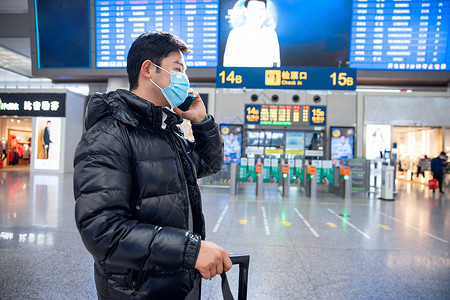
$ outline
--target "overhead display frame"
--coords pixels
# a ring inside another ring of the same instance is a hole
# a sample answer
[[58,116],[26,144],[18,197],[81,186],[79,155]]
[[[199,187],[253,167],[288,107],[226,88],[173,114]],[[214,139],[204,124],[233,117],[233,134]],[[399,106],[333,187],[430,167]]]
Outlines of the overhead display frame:
[[[271,11],[270,20],[264,24],[277,32],[280,49],[280,66],[330,66],[356,68],[361,78],[379,77],[379,70],[398,70],[403,72],[389,72],[389,78],[417,79],[418,78],[447,80],[449,72],[448,37],[450,22],[450,1],[428,0],[395,1],[391,0],[349,0],[320,2],[320,9],[315,9],[316,2],[302,2],[298,9],[291,9],[298,1],[268,1],[268,9],[276,8],[274,15]],[[121,49],[96,49],[96,0],[78,0],[57,2],[50,0],[28,0],[30,16],[32,71],[33,76],[50,78],[56,81],[101,81],[113,76],[127,76],[123,60],[127,55],[127,50]],[[236,10],[242,12],[242,0],[190,0],[152,1],[148,0],[122,1],[100,1],[124,6],[124,15],[108,16],[109,21],[125,26],[122,19],[130,23],[128,18],[146,18],[146,14],[153,12],[160,22],[138,28],[144,22],[139,22],[131,29],[134,35],[143,30],[161,29],[161,17],[163,30],[175,29],[178,23],[171,24],[171,15],[164,15],[164,10],[172,5],[174,16],[179,11],[180,21],[184,20],[181,11],[185,10],[186,21],[192,15],[195,21],[184,24],[196,39],[196,26],[205,25],[201,41],[205,46],[201,51],[202,59],[215,54],[220,66],[229,33],[243,15],[237,14],[234,20],[225,18],[236,5],[241,8]],[[196,62],[194,55],[199,55],[197,48],[187,60],[189,67],[187,73],[192,82],[212,81],[216,80],[216,69],[208,61],[200,60]],[[126,4],[146,7],[145,11],[131,11],[132,17],[125,16]],[[202,11],[225,17],[200,19],[201,5],[210,5]],[[118,27],[113,37],[120,42],[125,34],[125,27]],[[293,29],[313,28],[318,30],[302,31],[301,37]],[[181,35],[194,48],[197,41]],[[216,31],[216,48],[212,48],[213,39],[211,31]],[[113,33],[100,31],[102,40],[112,38],[104,36]],[[325,54],[327,59],[316,59],[317,54]],[[163,13],[156,10],[156,1],[162,9]],[[299,55],[300,47],[309,47]],[[106,58],[97,65],[96,58]],[[309,18],[299,18],[298,13],[304,14]],[[297,37],[302,39],[301,43],[294,43]],[[313,13],[322,14],[321,18]],[[438,71],[430,74],[429,70]]]

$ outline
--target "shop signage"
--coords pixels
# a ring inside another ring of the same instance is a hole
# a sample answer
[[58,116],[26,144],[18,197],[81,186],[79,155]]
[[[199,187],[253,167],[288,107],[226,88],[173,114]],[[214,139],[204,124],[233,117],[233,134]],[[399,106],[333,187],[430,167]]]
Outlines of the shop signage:
[[299,125],[326,125],[326,106],[316,106],[294,105],[277,105],[273,104],[253,105],[249,104],[245,106],[245,124],[272,125],[280,125],[284,126]]
[[268,89],[287,89],[334,90],[356,90],[356,69],[344,68],[328,68],[306,67],[259,68],[225,67],[217,67],[216,88],[245,88]]
[[33,94],[17,93],[0,93],[0,116],[38,117],[65,117],[65,107],[66,95],[64,94],[37,93]]

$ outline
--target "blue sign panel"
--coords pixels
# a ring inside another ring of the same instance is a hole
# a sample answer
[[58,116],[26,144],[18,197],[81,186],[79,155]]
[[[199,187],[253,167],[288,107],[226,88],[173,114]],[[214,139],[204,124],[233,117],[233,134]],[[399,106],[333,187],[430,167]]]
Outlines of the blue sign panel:
[[272,89],[292,89],[337,90],[356,90],[356,70],[347,68],[325,68],[303,67],[262,68],[226,67],[217,67],[216,88],[245,88]]
[[245,105],[245,123],[248,124],[260,124],[260,117],[261,109],[261,105]]
[[326,124],[326,106],[310,106],[310,115],[309,122],[310,120],[310,125],[317,126],[325,126]]

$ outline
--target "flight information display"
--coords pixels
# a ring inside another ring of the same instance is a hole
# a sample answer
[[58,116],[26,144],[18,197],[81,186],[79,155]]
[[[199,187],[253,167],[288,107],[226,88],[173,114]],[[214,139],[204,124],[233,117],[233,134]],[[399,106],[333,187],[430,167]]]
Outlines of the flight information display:
[[291,105],[276,105],[274,104],[270,105],[266,104],[258,105],[253,105],[247,104],[245,107],[245,124],[272,125],[294,126],[301,125],[326,125],[326,107],[322,106],[313,106]]
[[353,9],[350,54],[350,67],[359,69],[378,70],[450,70],[449,30],[450,24],[450,1],[440,0],[353,0]]
[[114,1],[103,1],[95,0],[95,18],[96,68],[125,68],[126,64],[128,51],[133,41],[141,34],[148,31],[164,31],[173,33],[185,41],[192,52],[185,56],[187,67],[217,67],[218,59],[218,20],[219,0],[136,0]]

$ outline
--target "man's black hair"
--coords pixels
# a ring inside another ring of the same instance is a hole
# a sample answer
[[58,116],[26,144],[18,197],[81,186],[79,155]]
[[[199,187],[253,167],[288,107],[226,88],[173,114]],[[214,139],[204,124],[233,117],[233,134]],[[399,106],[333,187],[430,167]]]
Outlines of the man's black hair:
[[147,32],[140,35],[133,43],[130,48],[127,59],[127,70],[130,87],[130,90],[135,90],[138,86],[138,80],[140,71],[142,64],[145,60],[149,60],[155,64],[160,65],[162,60],[174,51],[180,51],[184,54],[189,53],[189,48],[184,41],[172,34],[167,32]]
[[[244,4],[245,6],[246,7],[247,7],[249,2],[251,1],[255,1],[253,0],[246,0]],[[267,7],[267,0],[255,0],[258,1],[264,2],[266,7]]]

